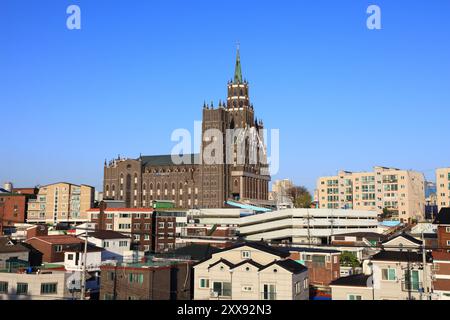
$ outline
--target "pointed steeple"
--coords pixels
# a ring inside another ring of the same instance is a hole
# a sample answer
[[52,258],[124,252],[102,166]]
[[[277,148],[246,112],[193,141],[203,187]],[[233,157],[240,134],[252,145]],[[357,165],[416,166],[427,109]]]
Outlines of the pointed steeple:
[[240,46],[238,42],[237,47],[237,52],[235,70],[234,79],[234,83],[243,83],[242,78],[242,73],[240,59]]

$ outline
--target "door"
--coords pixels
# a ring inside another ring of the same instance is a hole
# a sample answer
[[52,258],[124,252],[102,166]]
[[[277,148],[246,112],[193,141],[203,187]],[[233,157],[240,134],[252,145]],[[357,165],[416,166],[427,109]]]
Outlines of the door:
[[276,286],[273,284],[264,284],[263,287],[262,299],[265,300],[276,300]]

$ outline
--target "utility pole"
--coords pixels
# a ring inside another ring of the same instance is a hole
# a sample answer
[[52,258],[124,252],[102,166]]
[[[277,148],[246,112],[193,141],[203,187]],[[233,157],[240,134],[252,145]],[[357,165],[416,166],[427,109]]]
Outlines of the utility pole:
[[87,257],[88,237],[88,231],[86,230],[84,246],[84,252],[82,265],[81,284],[81,295],[80,299],[83,300],[85,300],[86,285],[86,269]]
[[428,277],[427,264],[427,253],[426,249],[425,240],[424,231],[422,231],[422,244],[423,272],[423,295],[425,299],[426,300],[430,299],[429,298]]

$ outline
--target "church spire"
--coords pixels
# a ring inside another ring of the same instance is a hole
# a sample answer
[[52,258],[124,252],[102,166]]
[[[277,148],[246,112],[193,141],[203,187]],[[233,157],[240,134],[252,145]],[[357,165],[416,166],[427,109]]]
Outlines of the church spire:
[[237,47],[237,52],[235,70],[234,79],[234,83],[243,83],[242,79],[242,75],[240,59],[240,46],[238,42]]

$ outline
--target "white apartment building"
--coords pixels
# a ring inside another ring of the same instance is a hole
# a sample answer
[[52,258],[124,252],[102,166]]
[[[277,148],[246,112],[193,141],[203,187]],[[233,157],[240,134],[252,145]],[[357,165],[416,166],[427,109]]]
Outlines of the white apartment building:
[[441,168],[436,170],[436,176],[437,202],[438,208],[439,210],[446,207],[450,207],[450,167],[448,168]]
[[194,265],[194,300],[307,300],[309,296],[308,269],[301,264],[290,259],[287,252],[278,250],[262,243],[247,242],[236,245],[213,254],[210,259],[202,261]]
[[420,220],[424,219],[425,207],[425,179],[422,173],[414,171],[382,167],[374,167],[374,172],[356,172],[340,171],[337,176],[320,177],[317,182],[317,192],[320,209],[350,209],[375,211],[381,214],[385,208],[388,210],[392,219],[401,221]]

